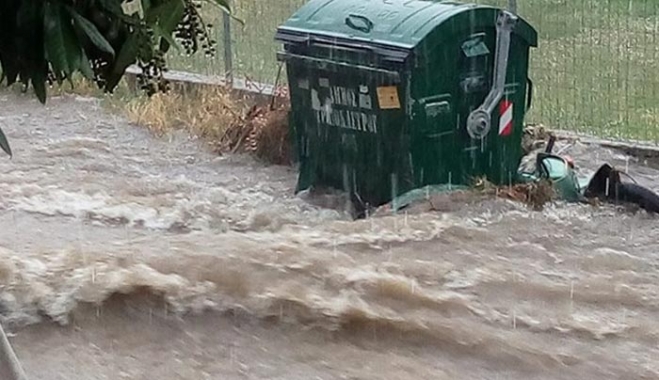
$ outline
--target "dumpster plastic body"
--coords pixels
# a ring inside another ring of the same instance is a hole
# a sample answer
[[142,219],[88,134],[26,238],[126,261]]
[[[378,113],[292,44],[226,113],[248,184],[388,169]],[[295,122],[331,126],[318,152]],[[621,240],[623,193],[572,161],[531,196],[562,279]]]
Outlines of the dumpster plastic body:
[[317,184],[346,190],[360,203],[378,206],[412,189],[432,184],[467,184],[473,177],[484,176],[493,183],[502,184],[514,181],[522,155],[521,144],[524,117],[531,100],[532,89],[528,74],[530,47],[537,46],[537,32],[522,19],[496,8],[471,4],[418,0],[355,1],[351,0],[311,0],[277,29],[276,40],[284,43],[278,59],[285,62],[291,100],[291,124],[299,165],[298,192]]

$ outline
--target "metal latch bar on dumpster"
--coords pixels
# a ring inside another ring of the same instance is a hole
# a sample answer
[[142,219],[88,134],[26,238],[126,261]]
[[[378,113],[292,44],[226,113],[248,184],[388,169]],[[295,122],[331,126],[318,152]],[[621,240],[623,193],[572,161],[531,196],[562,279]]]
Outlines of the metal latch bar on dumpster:
[[388,77],[396,82],[400,81],[400,72],[383,69],[360,65],[351,64],[329,60],[327,59],[317,58],[283,52],[279,52],[277,55],[277,60],[279,61],[298,60],[319,66],[320,68],[337,67],[344,71],[347,70],[352,70],[363,71],[380,74]]
[[485,100],[482,105],[472,112],[467,119],[467,130],[471,138],[476,139],[482,139],[488,134],[491,128],[491,116],[497,105],[503,96],[504,92],[508,63],[511,37],[512,31],[518,20],[518,17],[507,11],[502,11],[499,15],[496,28],[497,29],[495,57],[493,79],[493,85]]

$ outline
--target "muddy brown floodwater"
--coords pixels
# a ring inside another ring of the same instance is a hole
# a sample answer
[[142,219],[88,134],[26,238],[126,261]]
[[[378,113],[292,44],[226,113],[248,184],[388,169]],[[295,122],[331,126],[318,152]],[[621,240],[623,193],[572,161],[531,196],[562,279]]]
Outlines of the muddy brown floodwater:
[[[352,221],[339,205],[333,209],[318,207],[293,194],[295,175],[293,169],[262,165],[245,156],[216,157],[200,143],[181,134],[159,139],[107,112],[93,99],[70,97],[53,98],[43,107],[31,98],[0,92],[0,126],[8,132],[16,157],[0,160],[0,315],[30,379],[606,379],[659,379],[659,221],[649,214],[618,209],[556,203],[542,212],[530,212],[523,206],[499,198],[455,208],[453,212],[389,216]],[[639,182],[657,190],[657,171],[619,153],[576,144],[565,148],[588,173],[605,161],[627,168]]]

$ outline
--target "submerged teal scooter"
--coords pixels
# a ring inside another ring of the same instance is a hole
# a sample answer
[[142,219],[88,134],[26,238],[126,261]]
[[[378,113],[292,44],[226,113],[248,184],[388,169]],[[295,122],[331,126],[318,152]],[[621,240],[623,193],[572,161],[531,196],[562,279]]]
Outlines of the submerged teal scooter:
[[[621,180],[621,174],[626,175],[607,164],[603,164],[591,177],[578,177],[574,164],[570,158],[552,153],[556,137],[551,135],[546,149],[536,155],[535,163],[530,171],[521,164],[516,183],[531,183],[543,180],[549,180],[559,199],[569,202],[590,203],[594,199],[616,204],[623,203],[634,203],[649,212],[659,213],[659,196],[652,191],[635,183],[626,183]],[[401,210],[418,200],[427,199],[432,195],[462,190],[468,190],[469,186],[459,185],[443,184],[439,185],[429,185],[422,188],[415,189],[395,198],[387,207],[391,211],[396,212]]]
[[535,169],[533,172],[527,172],[522,169],[518,172],[518,182],[523,183],[535,182],[544,179],[550,180],[559,197],[565,201],[574,202],[586,201],[584,193],[590,181],[588,178],[579,178],[576,173],[573,162],[566,157],[552,154],[553,147],[555,143],[556,138],[552,135],[549,140],[545,151],[537,154],[536,158]]
[[572,161],[566,157],[559,156],[551,153],[556,139],[555,136],[551,136],[545,151],[537,154],[535,172],[526,172],[522,170],[518,173],[518,180],[523,183],[527,183],[547,179],[551,182],[558,196],[563,200],[570,202],[588,202],[595,198],[612,203],[634,203],[649,212],[659,212],[659,195],[650,190],[635,183],[626,183],[621,180],[621,173],[607,163],[603,165],[590,177],[578,177]]

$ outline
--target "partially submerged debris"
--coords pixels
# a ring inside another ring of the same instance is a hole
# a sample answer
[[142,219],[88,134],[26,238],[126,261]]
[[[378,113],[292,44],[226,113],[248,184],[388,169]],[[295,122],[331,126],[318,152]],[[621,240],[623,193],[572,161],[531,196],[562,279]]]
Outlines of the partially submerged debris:
[[525,156],[536,150],[543,148],[548,140],[551,132],[542,125],[538,124],[530,124],[525,127],[523,132],[522,139],[522,149]]
[[481,193],[496,197],[504,198],[527,204],[535,210],[542,210],[546,204],[555,199],[556,193],[551,181],[544,179],[527,183],[523,183],[506,186],[497,186],[491,183],[484,178],[479,178],[475,180],[473,188]]
[[544,210],[544,205],[552,201],[557,194],[550,180],[543,179],[536,182],[525,184],[519,184],[514,187],[518,189],[518,194],[525,190],[526,194],[526,198],[524,202],[531,206],[536,210]]
[[288,106],[281,106],[277,108],[266,106],[253,106],[240,121],[231,125],[217,143],[218,150],[234,153],[241,152],[249,152],[254,154],[259,158],[269,163],[287,165],[292,163],[292,150],[289,135],[288,112]]

